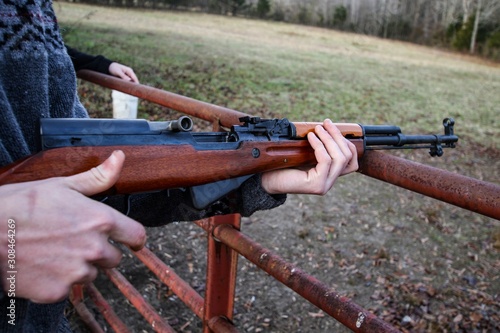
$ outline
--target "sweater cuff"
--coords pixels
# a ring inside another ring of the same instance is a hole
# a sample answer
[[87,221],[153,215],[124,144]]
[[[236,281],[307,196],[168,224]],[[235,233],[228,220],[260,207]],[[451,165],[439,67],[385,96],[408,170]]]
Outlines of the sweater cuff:
[[287,195],[285,194],[279,194],[271,195],[264,190],[261,184],[261,174],[256,174],[242,185],[240,189],[240,194],[239,196],[241,201],[240,206],[241,208],[240,215],[247,217],[259,210],[267,210],[272,209],[281,205],[286,201]]

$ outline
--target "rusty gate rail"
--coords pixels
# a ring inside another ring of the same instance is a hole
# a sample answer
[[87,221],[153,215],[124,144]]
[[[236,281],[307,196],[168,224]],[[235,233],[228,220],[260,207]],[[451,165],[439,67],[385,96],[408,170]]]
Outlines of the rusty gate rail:
[[500,186],[495,184],[452,173],[450,172],[407,160],[377,151],[371,151],[361,159],[359,172],[366,175],[401,187],[454,205],[496,219],[500,219]]
[[[360,172],[383,181],[403,187],[419,193],[496,219],[500,219],[500,186],[432,167],[413,162],[397,157],[374,151],[366,151],[360,162]],[[78,74],[81,78],[106,87],[122,91],[140,98],[147,99],[160,105],[212,122],[217,126],[229,127],[239,123],[239,118],[248,115],[238,111],[199,101],[159,89],[129,82],[106,75],[82,69]]]
[[200,318],[203,318],[203,298],[185,281],[176,274],[173,269],[168,266],[157,257],[147,248],[144,248],[139,251],[133,252],[137,258],[141,260],[158,278],[190,308],[192,312]]
[[235,124],[239,124],[239,118],[249,115],[244,113],[212,104],[204,102],[149,86],[129,82],[110,76],[87,70],[82,70],[78,72],[78,77],[85,80],[111,89],[118,90],[123,92],[155,103],[180,112],[188,114],[194,117],[208,121],[215,124],[214,130],[218,131],[220,126],[229,127]]
[[228,245],[263,270],[325,312],[353,331],[358,332],[376,333],[381,332],[400,332],[389,324],[361,307],[346,297],[340,295],[325,284],[296,267],[270,251],[229,225],[221,225],[214,228],[213,232],[213,236]]
[[[289,263],[243,234],[239,232],[240,220],[239,215],[230,215],[197,221],[198,225],[208,233],[206,292],[205,300],[169,267],[147,249],[133,253],[164,283],[202,320],[204,333],[217,332],[238,332],[232,321],[238,252],[250,261],[355,332],[397,332],[398,330],[353,302],[347,298],[343,297],[323,283]],[[380,152],[368,151],[360,162],[360,173],[493,218],[500,219],[500,186],[409,161]],[[212,123],[215,131],[239,123],[239,118],[247,115],[240,112],[143,85],[137,84],[94,72],[83,70],[77,73],[80,78],[108,88],[118,90]],[[71,299],[78,313],[86,317],[88,323],[95,326],[96,321],[88,316],[89,311],[83,303],[83,289],[103,312],[104,317],[117,332],[128,332],[126,328],[92,284],[83,288],[78,286],[73,289]],[[149,320],[156,332],[172,332],[173,330],[150,306],[130,283],[115,270],[105,270],[108,276]]]
[[151,325],[155,331],[170,333],[175,333],[175,331],[152,307],[142,296],[118,270],[114,269],[106,269],[104,271],[107,276],[119,289],[123,294],[143,316]]
[[89,296],[97,307],[99,311],[110,325],[112,329],[117,332],[124,333],[128,333],[130,332],[125,324],[119,318],[110,305],[103,296],[93,284],[89,284],[85,286],[84,290]]

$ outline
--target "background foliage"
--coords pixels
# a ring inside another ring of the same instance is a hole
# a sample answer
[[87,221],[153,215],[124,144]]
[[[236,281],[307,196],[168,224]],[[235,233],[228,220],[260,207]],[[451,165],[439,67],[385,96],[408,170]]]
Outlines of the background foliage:
[[452,48],[482,55],[493,59],[500,60],[499,36],[500,32],[500,1],[496,0],[308,0],[304,1],[294,0],[70,0],[68,1],[122,7],[126,7],[198,11],[223,15],[242,16],[318,26],[376,36],[384,38],[403,40],[421,44]]

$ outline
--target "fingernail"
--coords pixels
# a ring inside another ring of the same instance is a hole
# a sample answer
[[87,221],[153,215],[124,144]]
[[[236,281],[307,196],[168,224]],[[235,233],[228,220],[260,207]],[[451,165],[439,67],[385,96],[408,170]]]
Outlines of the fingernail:
[[119,154],[124,154],[122,150],[118,149],[116,150],[114,150],[112,154],[116,155]]
[[116,161],[121,157],[123,156],[124,159],[125,155],[123,151],[121,150],[114,150],[111,155],[110,157],[115,161]]

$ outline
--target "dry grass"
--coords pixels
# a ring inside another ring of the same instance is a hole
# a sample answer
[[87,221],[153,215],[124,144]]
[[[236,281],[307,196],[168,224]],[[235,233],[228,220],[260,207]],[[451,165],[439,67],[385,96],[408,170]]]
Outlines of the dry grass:
[[[328,116],[337,120],[370,123],[391,123],[416,126],[415,130],[435,130],[443,117],[452,116],[458,120],[463,138],[476,140],[487,146],[500,147],[499,115],[500,111],[500,69],[497,65],[464,56],[404,43],[310,27],[193,13],[181,13],[125,10],[58,3],[56,6],[60,20],[68,31],[67,39],[72,44],[81,42],[80,48],[116,58],[134,67],[145,83],[177,90],[192,97],[228,105],[233,108],[252,113],[264,108],[274,115],[313,120]],[[205,71],[222,66],[226,68],[219,85],[228,87],[235,93],[231,99],[213,92],[204,93],[200,82],[190,82],[192,89],[176,78],[176,82],[169,81],[169,68],[178,67],[184,71]],[[79,35],[83,27],[93,29],[92,36]]]

